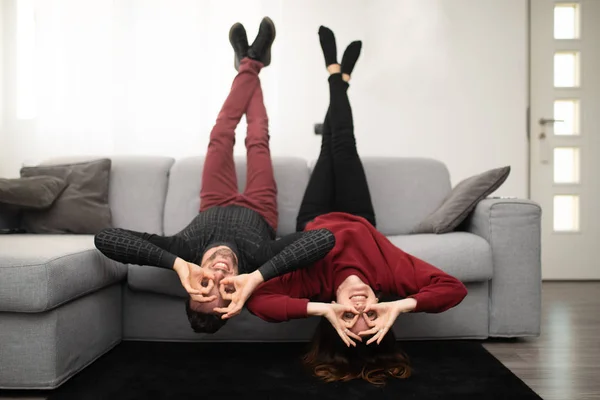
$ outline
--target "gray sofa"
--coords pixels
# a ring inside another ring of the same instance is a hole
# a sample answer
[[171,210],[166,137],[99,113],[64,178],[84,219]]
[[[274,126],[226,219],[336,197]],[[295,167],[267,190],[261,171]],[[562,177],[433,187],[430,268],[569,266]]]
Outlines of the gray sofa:
[[[12,234],[0,236],[0,389],[49,389],[57,387],[123,340],[176,341],[308,341],[317,321],[310,319],[274,324],[264,322],[245,311],[214,335],[196,334],[189,328],[184,309],[184,293],[174,272],[157,268],[119,264],[105,258],[94,248],[92,235],[43,235]],[[394,244],[457,277],[466,284],[469,294],[459,306],[443,314],[407,314],[398,319],[393,331],[402,339],[439,339],[537,336],[540,328],[540,208],[529,200],[487,199],[479,203],[461,231],[442,235],[408,235],[412,228],[438,207],[451,188],[448,170],[441,162],[425,159],[393,158],[363,158],[377,215],[378,227]],[[110,180],[110,201],[114,226],[169,235],[183,228],[198,212],[203,157],[176,160],[162,157],[114,157]],[[295,219],[310,172],[309,163],[299,158],[275,158],[273,162],[279,191],[280,236],[294,231]],[[239,157],[237,164],[240,187],[245,183],[245,160]],[[5,212],[0,218],[2,228],[16,223],[16,216]],[[70,159],[48,162],[82,161]]]

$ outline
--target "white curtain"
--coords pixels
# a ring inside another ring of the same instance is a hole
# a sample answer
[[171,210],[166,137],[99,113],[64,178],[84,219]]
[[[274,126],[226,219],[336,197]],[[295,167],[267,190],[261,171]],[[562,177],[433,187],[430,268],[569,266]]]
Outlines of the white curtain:
[[[33,111],[33,127],[23,133],[28,144],[27,160],[34,162],[53,156],[92,154],[147,154],[184,156],[202,154],[215,117],[228,91],[235,73],[233,66],[233,52],[228,41],[228,28],[238,20],[245,23],[252,42],[262,16],[269,15],[277,22],[281,1],[165,0],[33,0],[31,9],[35,14],[34,68],[31,79],[35,82],[25,94]],[[275,79],[263,79],[267,107],[276,102]],[[22,65],[16,73],[27,71]]]
[[[394,146],[381,146],[373,135],[379,134],[387,141],[390,123],[402,131],[414,132],[413,126],[402,126],[411,119],[395,117],[402,109],[419,127],[439,119],[420,116],[432,107],[432,96],[441,105],[437,113],[441,119],[452,116],[439,92],[440,85],[448,82],[447,59],[444,8],[453,9],[443,1],[401,0],[92,0],[1,0],[23,5],[24,12],[34,14],[34,24],[25,14],[23,26],[33,26],[34,40],[17,41],[17,48],[23,47],[23,64],[14,68],[22,89],[14,91],[22,104],[32,104],[34,118],[9,124],[7,131],[11,139],[11,172],[23,163],[32,164],[54,156],[83,155],[143,154],[179,157],[204,154],[209,133],[235,74],[232,49],[228,41],[228,30],[238,20],[246,26],[250,42],[254,39],[261,19],[267,14],[276,22],[277,36],[273,48],[273,63],[260,75],[270,120],[271,148],[274,155],[316,157],[320,139],[312,133],[313,124],[323,120],[328,101],[327,76],[317,34],[319,24],[329,25],[337,33],[339,58],[349,41],[364,39],[363,55],[357,66],[358,79],[352,82],[352,102],[360,112],[355,115],[357,131],[370,137],[360,143],[363,154],[397,154]],[[238,130],[236,154],[244,154],[243,121]],[[424,79],[415,79],[415,71],[419,72]],[[32,42],[31,55],[25,47]],[[461,93],[451,87],[444,90]]]

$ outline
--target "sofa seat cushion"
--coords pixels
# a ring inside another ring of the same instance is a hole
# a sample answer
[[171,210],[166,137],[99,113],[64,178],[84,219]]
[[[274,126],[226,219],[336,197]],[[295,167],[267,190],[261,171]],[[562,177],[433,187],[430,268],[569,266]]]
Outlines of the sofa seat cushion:
[[465,232],[455,232],[444,234],[425,234],[409,235],[387,236],[392,243],[406,252],[431,264],[464,282],[472,282],[485,281],[492,278],[493,268],[490,244],[484,239],[476,235]]
[[157,293],[177,297],[186,298],[188,294],[181,284],[179,277],[174,271],[163,268],[149,266],[129,265],[128,275],[127,279],[128,285],[132,290]]
[[13,235],[0,235],[0,312],[41,312],[52,309],[62,304],[125,279],[128,267],[104,257],[93,245],[93,235],[53,235],[15,234]]

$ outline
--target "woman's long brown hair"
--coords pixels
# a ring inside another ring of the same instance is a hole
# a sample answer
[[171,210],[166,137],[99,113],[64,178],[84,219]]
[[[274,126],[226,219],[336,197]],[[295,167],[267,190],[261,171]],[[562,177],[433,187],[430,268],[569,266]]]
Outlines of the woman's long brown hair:
[[379,345],[375,344],[365,345],[367,338],[363,338],[363,343],[356,341],[357,347],[347,347],[341,340],[335,330],[326,319],[322,319],[315,332],[309,352],[303,358],[303,362],[312,372],[315,376],[327,382],[348,381],[355,379],[363,379],[374,385],[384,385],[387,378],[397,378],[402,379],[407,378],[412,374],[408,358],[397,346],[396,338],[390,330]]

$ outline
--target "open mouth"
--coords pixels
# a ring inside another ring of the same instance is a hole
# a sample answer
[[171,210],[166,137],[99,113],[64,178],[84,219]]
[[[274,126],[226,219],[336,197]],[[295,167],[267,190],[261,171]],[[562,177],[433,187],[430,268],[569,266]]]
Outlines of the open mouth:
[[228,264],[222,261],[219,261],[214,264],[213,264],[211,268],[215,270],[220,270],[226,272],[230,272],[230,268]]
[[355,301],[366,301],[367,297],[366,295],[362,294],[355,294],[357,295],[352,295],[350,298],[350,300]]

